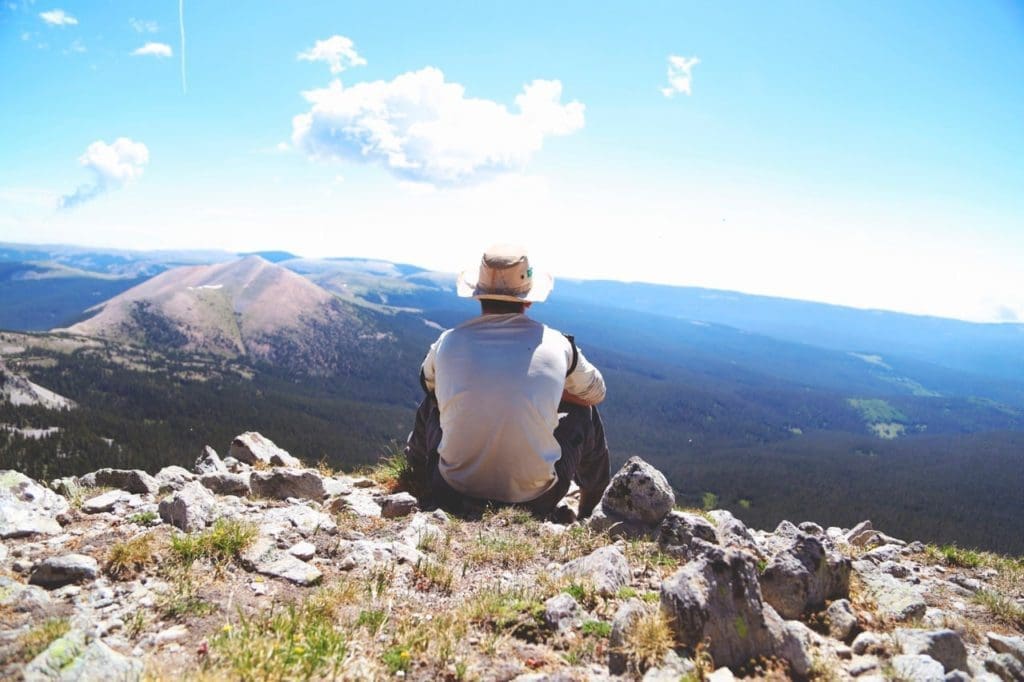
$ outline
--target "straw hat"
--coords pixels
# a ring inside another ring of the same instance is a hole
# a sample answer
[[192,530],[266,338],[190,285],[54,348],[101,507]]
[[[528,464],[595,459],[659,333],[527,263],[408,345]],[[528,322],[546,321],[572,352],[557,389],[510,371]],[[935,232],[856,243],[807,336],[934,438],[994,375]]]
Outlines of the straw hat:
[[541,302],[545,300],[553,287],[554,282],[551,274],[535,272],[530,265],[525,249],[520,246],[503,244],[489,247],[483,254],[478,270],[475,274],[470,270],[462,271],[457,280],[457,292],[460,297],[499,300],[518,302]]

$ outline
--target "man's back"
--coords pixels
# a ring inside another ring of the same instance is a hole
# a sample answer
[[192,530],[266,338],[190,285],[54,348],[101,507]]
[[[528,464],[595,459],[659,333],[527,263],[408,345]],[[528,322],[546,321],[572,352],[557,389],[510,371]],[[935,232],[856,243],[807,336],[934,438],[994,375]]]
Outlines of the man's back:
[[434,385],[441,416],[442,436],[439,467],[444,477],[454,489],[490,499],[511,502],[528,501],[547,491],[556,481],[554,466],[562,451],[553,434],[558,422],[557,413],[573,352],[570,343],[559,333],[522,314],[480,315],[443,334],[432,348],[424,365],[425,380]]

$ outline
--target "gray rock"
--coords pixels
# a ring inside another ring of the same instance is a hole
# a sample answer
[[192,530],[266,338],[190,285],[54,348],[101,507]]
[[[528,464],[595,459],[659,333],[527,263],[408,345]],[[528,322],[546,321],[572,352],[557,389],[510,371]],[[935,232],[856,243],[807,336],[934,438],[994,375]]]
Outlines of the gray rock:
[[788,548],[774,556],[768,564],[760,579],[763,597],[784,619],[793,619],[824,606],[826,600],[847,598],[849,594],[850,560],[837,553],[826,551],[821,541],[817,538],[798,531],[794,528],[795,535]]
[[160,490],[160,484],[154,477],[141,470],[129,470],[106,468],[93,472],[95,485],[110,487],[138,494],[158,494]]
[[384,496],[378,500],[381,508],[381,516],[385,518],[394,518],[406,516],[418,510],[418,500],[406,491]]
[[219,506],[215,497],[198,480],[187,483],[181,490],[176,491],[160,502],[159,507],[159,514],[162,520],[186,532],[192,532],[204,529],[221,515]]
[[52,611],[53,602],[46,590],[41,587],[33,585],[28,585],[4,576],[0,576],[0,609],[9,612],[30,614],[37,617],[44,617]]
[[880,563],[885,562],[898,562],[902,556],[902,547],[891,544],[884,544],[873,549],[863,554],[860,558]]
[[220,472],[227,472],[228,468],[213,448],[207,445],[197,459],[193,467],[195,472],[199,475]]
[[[690,659],[682,658],[673,650],[669,650],[658,665],[647,670],[642,678],[642,682],[677,682],[688,679],[696,679],[696,664]],[[712,679],[709,675],[708,680]]]
[[1024,681],[1024,664],[1010,653],[998,653],[987,658],[984,663],[985,670],[996,675],[1005,682],[1019,682]]
[[103,513],[112,511],[118,503],[125,502],[132,499],[133,495],[123,490],[116,489],[111,490],[89,499],[83,502],[81,506],[81,512],[88,514]]
[[309,561],[316,555],[316,546],[309,542],[304,541],[297,543],[288,549],[288,553],[297,558],[303,561]]
[[81,491],[82,487],[77,478],[73,476],[69,477],[63,477],[50,481],[50,488],[59,495],[68,498],[74,497]]
[[337,496],[348,495],[352,493],[353,487],[349,479],[337,478],[324,478],[323,481],[327,495],[332,497]]
[[783,621],[779,629],[780,618],[773,611],[772,606],[765,606],[765,613],[769,628],[773,633],[775,656],[780,659],[787,662],[791,673],[798,679],[805,679],[811,671],[813,661],[812,652],[812,647],[818,636],[803,623],[793,620]]
[[853,677],[858,677],[865,674],[865,673],[879,671],[880,667],[877,658],[870,656],[858,656],[852,660],[845,670]]
[[196,479],[195,475],[182,467],[176,465],[172,465],[162,468],[154,477],[160,485],[161,492],[167,492],[179,490],[187,483]]
[[719,509],[707,512],[716,528],[719,544],[724,547],[738,549],[746,551],[758,558],[765,558],[763,550],[745,525],[728,511]]
[[675,504],[675,497],[671,487],[662,473],[639,457],[631,457],[612,478],[601,500],[602,508],[606,514],[619,516],[624,519],[650,525],[659,523]]
[[648,607],[641,600],[633,598],[620,605],[613,618],[608,650],[608,659],[609,673],[613,675],[623,675],[636,664],[628,655],[625,648],[629,632],[633,630],[637,622],[647,611]]
[[900,579],[908,577],[911,572],[908,566],[901,562],[888,560],[890,561],[884,561],[878,565],[879,571]]
[[52,643],[25,667],[24,678],[27,682],[105,682],[111,680],[122,682],[134,682],[141,679],[144,666],[142,662],[125,656],[116,652],[100,640],[89,641],[86,635],[79,630],[73,630]]
[[839,599],[831,603],[826,611],[826,618],[829,630],[829,636],[840,641],[849,642],[857,632],[858,622],[851,605],[847,599]]
[[630,539],[647,538],[652,535],[653,527],[640,522],[625,519],[612,512],[606,513],[600,501],[592,511],[591,516],[584,520],[585,525],[597,533],[604,533],[614,538],[626,538]]
[[390,563],[407,563],[414,564],[424,560],[424,555],[418,551],[402,543],[396,542],[382,542],[370,540],[354,540],[342,544],[339,548],[339,558],[336,564],[339,569],[347,570],[371,568]]
[[916,682],[944,682],[945,674],[942,664],[926,655],[904,655],[893,656],[891,663],[893,671],[899,679],[912,680]]
[[859,571],[867,596],[875,602],[877,614],[882,617],[899,622],[904,622],[924,617],[927,609],[927,605],[919,591],[909,584],[895,578],[890,575],[874,572],[863,572]]
[[230,445],[229,454],[241,462],[252,465],[258,462],[274,466],[293,467],[297,468],[303,466],[299,460],[257,432],[246,432],[236,437]]
[[546,624],[553,630],[560,631],[570,628],[573,621],[580,613],[580,606],[570,594],[562,592],[546,600],[544,604],[544,612],[543,617]]
[[950,582],[972,593],[977,592],[985,588],[985,585],[980,580],[959,574],[955,574],[949,578]]
[[972,678],[968,673],[960,670],[955,670],[947,673],[944,678],[945,682],[971,682]]
[[[782,621],[772,609],[765,607],[758,583],[755,559],[743,550],[717,549],[713,552],[687,564],[662,583],[660,594],[662,609],[674,629],[677,643],[691,648],[708,639],[708,651],[717,665],[738,666],[753,658],[772,655],[778,647],[783,628]],[[775,620],[773,633],[768,620],[771,616]]]
[[869,631],[865,631],[856,636],[851,644],[851,648],[854,654],[858,655],[871,654],[880,654],[888,652],[889,648],[888,639],[877,633]]
[[687,560],[704,553],[704,544],[716,545],[718,541],[716,530],[712,524],[702,517],[694,514],[676,511],[670,511],[661,522],[658,532],[658,545],[665,553]]
[[381,507],[366,490],[354,490],[348,495],[333,498],[326,503],[329,510],[336,513],[349,512],[361,517],[372,518],[379,518],[381,514]]
[[856,546],[864,546],[874,539],[877,534],[873,529],[870,519],[861,522],[844,535],[847,543]]
[[18,472],[11,470],[0,470],[0,539],[23,537],[39,534],[48,535],[59,535],[62,531],[61,526],[55,518],[69,509],[67,500]]
[[87,555],[77,554],[66,554],[47,558],[33,568],[29,581],[30,585],[36,585],[49,589],[54,589],[69,584],[93,580],[97,577],[99,569],[97,560]]
[[295,529],[304,537],[310,537],[318,532],[322,532],[333,535],[337,532],[337,525],[332,517],[301,504],[295,504],[285,507],[271,509],[264,513],[262,521],[263,525],[282,524]]
[[806,521],[799,524],[798,529],[810,535],[823,537],[825,533],[824,529],[819,524],[812,522]]
[[239,558],[243,566],[248,570],[273,577],[284,579],[296,584],[304,586],[318,584],[322,578],[322,573],[315,567],[282,550],[278,549],[274,540],[266,537],[260,537],[248,548],[241,553]]
[[895,641],[902,653],[911,655],[924,654],[941,663],[945,672],[957,669],[964,670],[967,666],[967,651],[959,635],[954,631],[949,629],[933,630],[925,630],[902,628],[896,630],[893,635]]
[[248,496],[251,492],[249,473],[233,473],[226,471],[215,471],[203,474],[199,477],[199,481],[207,488],[213,492],[220,495]]
[[1007,636],[992,632],[988,632],[986,636],[988,644],[995,652],[1002,653],[1011,654],[1024,664],[1024,638]]
[[611,546],[605,546],[598,549],[586,556],[569,562],[563,566],[562,571],[564,576],[587,582],[602,596],[611,597],[615,595],[619,589],[629,584],[631,577],[631,572],[627,559],[617,547]]
[[269,471],[253,471],[250,477],[250,484],[253,495],[273,499],[299,498],[320,501],[325,497],[325,491],[322,478],[315,470],[287,468],[280,468]]

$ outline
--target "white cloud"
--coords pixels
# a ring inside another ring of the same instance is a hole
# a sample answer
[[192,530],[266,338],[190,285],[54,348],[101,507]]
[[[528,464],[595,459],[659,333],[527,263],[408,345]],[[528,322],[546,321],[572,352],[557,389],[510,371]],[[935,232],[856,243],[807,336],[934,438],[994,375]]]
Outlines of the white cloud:
[[79,21],[74,17],[67,14],[61,9],[55,9],[40,13],[39,16],[46,24],[54,26],[77,25]]
[[79,159],[80,164],[94,173],[94,183],[81,185],[73,193],[59,197],[58,208],[72,208],[96,197],[109,190],[119,188],[142,175],[145,166],[149,161],[149,150],[143,143],[121,137],[109,145],[100,140],[93,142]]
[[297,55],[298,59],[304,61],[322,61],[329,64],[331,74],[338,74],[351,67],[366,65],[367,61],[357,53],[352,39],[339,35],[335,35],[327,39],[317,41],[312,48]]
[[130,26],[138,33],[156,33],[159,29],[158,22],[151,20],[143,20],[132,17],[129,21]]
[[584,127],[584,105],[576,100],[563,105],[561,81],[534,80],[515,99],[517,114],[495,101],[466,97],[462,84],[446,82],[442,71],[431,67],[399,75],[391,81],[362,82],[346,88],[336,79],[328,87],[302,93],[313,108],[293,118],[293,144],[314,158],[351,160],[378,163],[402,180],[440,185],[464,185],[524,167],[532,155],[541,149],[545,136],[570,134]]
[[84,53],[88,50],[81,41],[76,39],[69,46],[65,51],[65,54],[74,53]]
[[134,56],[152,56],[160,58],[170,58],[173,54],[172,48],[166,44],[155,42],[149,42],[130,53]]
[[698,57],[683,57],[671,54],[668,58],[668,86],[661,89],[662,94],[667,97],[671,97],[677,93],[682,93],[688,95],[692,95],[692,68],[701,62]]

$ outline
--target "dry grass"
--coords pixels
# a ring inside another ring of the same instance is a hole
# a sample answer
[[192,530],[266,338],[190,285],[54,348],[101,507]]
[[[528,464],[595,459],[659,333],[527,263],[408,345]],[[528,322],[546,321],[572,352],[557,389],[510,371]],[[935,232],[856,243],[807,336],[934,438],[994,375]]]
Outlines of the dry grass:
[[625,653],[635,663],[639,670],[643,671],[659,664],[667,652],[674,647],[674,636],[668,620],[660,609],[652,609],[639,616],[634,625],[626,634],[626,640],[623,648]]
[[155,533],[144,533],[128,540],[114,544],[108,553],[103,571],[113,578],[120,580],[125,580],[133,577],[139,572],[157,561],[157,552],[160,544]]
[[66,634],[70,629],[68,618],[50,618],[34,627],[21,637],[18,643],[18,649],[15,655],[16,660],[23,662],[29,662],[45,650],[52,642]]

